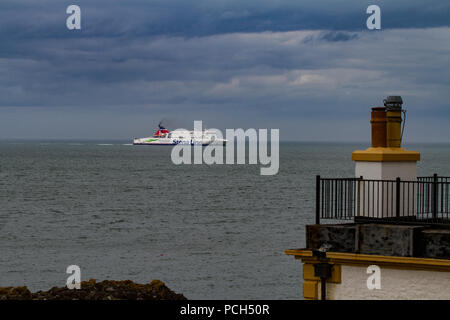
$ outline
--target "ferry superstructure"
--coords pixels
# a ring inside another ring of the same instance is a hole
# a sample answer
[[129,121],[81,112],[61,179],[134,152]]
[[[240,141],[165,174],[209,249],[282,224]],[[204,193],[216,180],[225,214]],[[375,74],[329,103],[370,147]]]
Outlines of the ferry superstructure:
[[134,138],[133,143],[135,145],[175,145],[179,144],[192,145],[202,145],[204,146],[212,144],[217,145],[224,145],[226,142],[226,140],[218,137],[216,131],[207,129],[200,132],[195,131],[191,131],[183,129],[178,129],[171,131],[168,130],[164,127],[159,124],[158,129],[152,137]]

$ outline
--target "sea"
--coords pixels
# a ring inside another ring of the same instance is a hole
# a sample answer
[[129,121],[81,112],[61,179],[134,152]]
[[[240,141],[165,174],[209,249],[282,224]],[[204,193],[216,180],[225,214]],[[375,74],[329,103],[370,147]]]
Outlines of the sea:
[[[354,177],[354,165],[350,157],[353,150],[367,148],[367,143],[330,143],[282,142],[279,148],[280,165],[278,175],[260,176],[260,164],[220,165],[174,165],[171,160],[171,146],[132,146],[129,141],[6,141],[0,141],[0,286],[25,286],[34,291],[66,286],[68,265],[78,265],[81,270],[81,280],[132,280],[139,283],[147,283],[155,279],[161,280],[171,289],[192,299],[302,299],[302,262],[284,254],[285,249],[305,248],[305,225],[314,223],[315,176],[330,177]],[[450,175],[450,144],[412,144],[405,147],[422,152],[422,159],[419,163],[419,175]]]

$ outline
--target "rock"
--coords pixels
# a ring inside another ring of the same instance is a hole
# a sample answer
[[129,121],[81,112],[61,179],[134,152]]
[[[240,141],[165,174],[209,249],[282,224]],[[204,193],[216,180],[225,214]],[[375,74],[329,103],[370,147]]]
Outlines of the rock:
[[0,299],[3,300],[27,300],[31,299],[32,294],[31,293],[26,286],[21,286],[23,287],[0,287]]
[[60,288],[54,287],[47,291],[39,291],[35,293],[31,293],[27,287],[0,287],[0,300],[93,300],[187,300],[184,295],[178,294],[171,290],[160,280],[154,280],[148,284],[137,284],[130,280],[117,281],[109,280],[98,282],[93,278],[88,281],[81,282],[81,289],[69,289],[65,287]]

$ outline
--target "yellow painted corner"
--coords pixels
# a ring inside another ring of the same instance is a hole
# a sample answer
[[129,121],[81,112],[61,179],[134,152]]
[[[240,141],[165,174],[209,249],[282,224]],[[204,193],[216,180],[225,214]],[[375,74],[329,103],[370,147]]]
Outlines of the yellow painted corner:
[[307,263],[303,264],[303,279],[306,280],[311,280],[316,281],[320,279],[314,275],[314,265],[312,264]]
[[305,280],[303,283],[303,295],[305,299],[317,300],[318,298],[318,281]]

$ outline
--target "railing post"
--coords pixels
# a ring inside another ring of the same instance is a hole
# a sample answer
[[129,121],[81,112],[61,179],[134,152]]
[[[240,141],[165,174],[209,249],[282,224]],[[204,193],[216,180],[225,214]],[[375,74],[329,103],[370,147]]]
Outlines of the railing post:
[[397,177],[396,180],[396,216],[398,218],[400,218],[400,209],[401,191],[401,181],[400,177]]
[[432,194],[432,218],[435,219],[437,218],[437,212],[438,194],[438,187],[437,183],[438,181],[438,177],[436,173],[433,175]]
[[[361,212],[361,183],[365,183],[363,182],[363,178],[362,174],[359,178],[359,181],[357,181],[357,202],[355,208],[355,212],[354,217],[360,216]],[[364,196],[363,199],[364,201]]]
[[320,194],[321,189],[320,182],[321,182],[320,175],[317,175],[316,178],[316,217],[315,222],[316,224],[320,224],[320,210],[321,192]]

